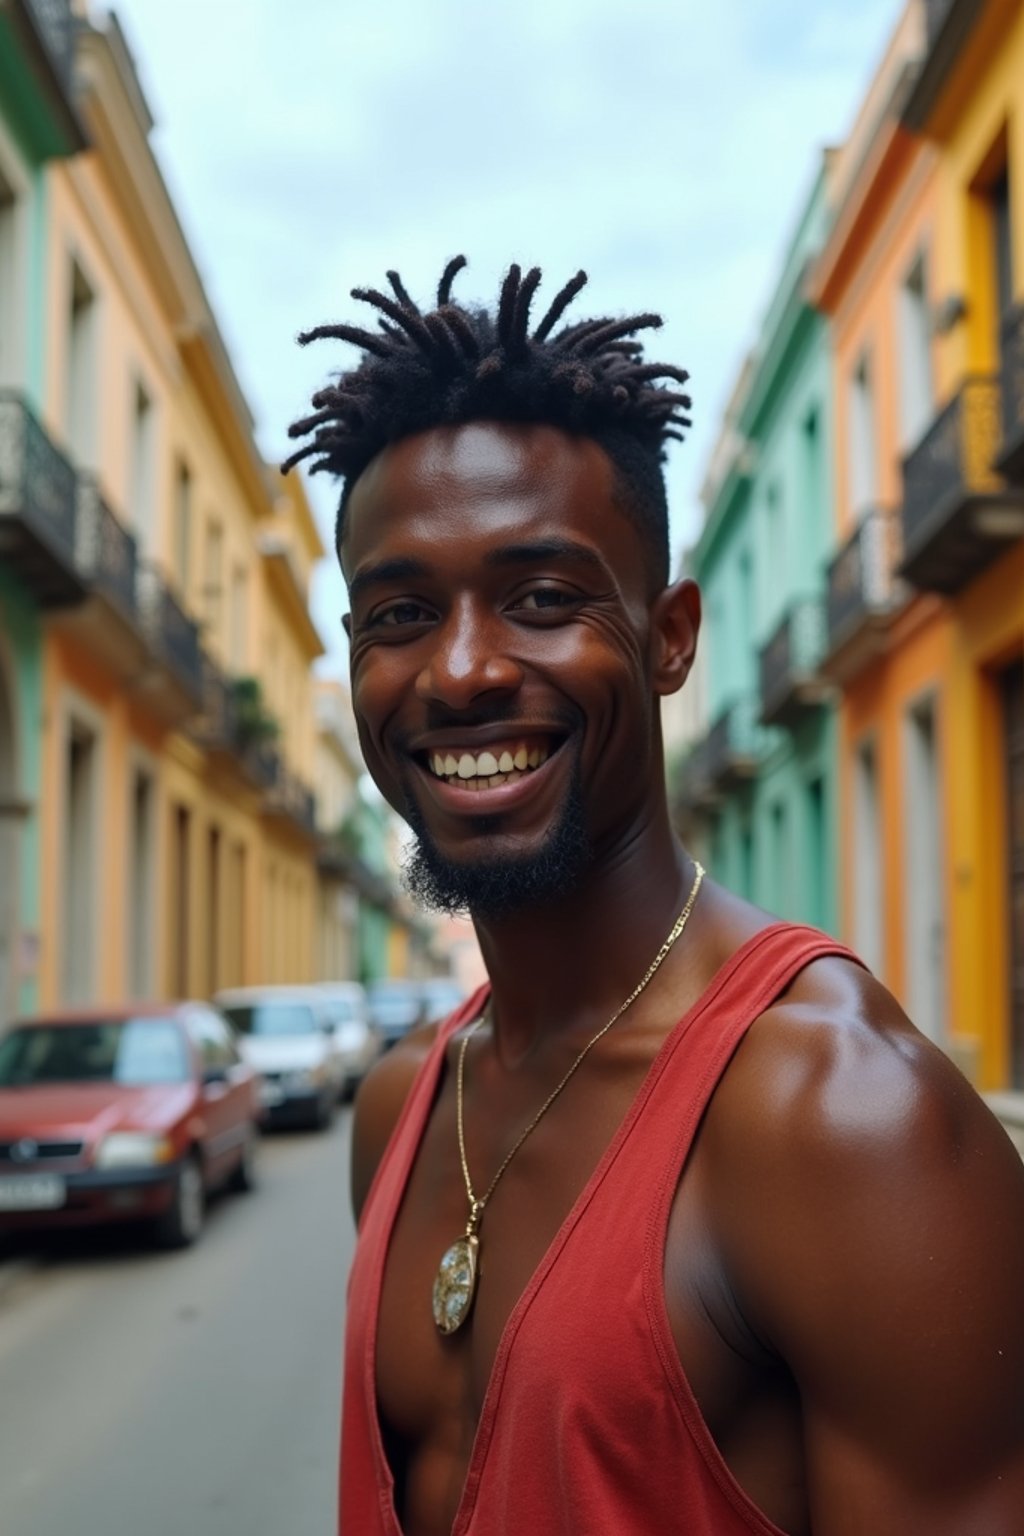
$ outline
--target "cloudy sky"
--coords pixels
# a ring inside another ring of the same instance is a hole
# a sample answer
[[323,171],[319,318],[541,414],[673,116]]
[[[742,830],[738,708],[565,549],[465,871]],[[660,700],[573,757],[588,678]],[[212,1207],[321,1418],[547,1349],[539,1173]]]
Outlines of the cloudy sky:
[[[842,140],[900,10],[896,0],[516,0],[387,0],[119,0],[116,6],[157,124],[153,140],[269,457],[283,455],[286,425],[348,349],[327,342],[301,353],[292,339],[303,326],[354,315],[353,285],[383,285],[386,267],[398,267],[415,296],[428,296],[448,255],[465,251],[471,262],[456,291],[464,298],[491,299],[510,260],[543,266],[548,295],[582,265],[592,282],[577,304],[580,315],[657,308],[667,320],[653,354],[690,368],[695,426],[686,445],[673,445],[669,469],[674,551],[692,539],[698,520],[697,493],[729,387],[767,302],[785,243],[816,171],[822,146]],[[343,663],[337,620],[345,605],[339,576],[326,562],[316,581],[313,610],[337,671]],[[314,505],[328,541],[335,494],[313,481]]]

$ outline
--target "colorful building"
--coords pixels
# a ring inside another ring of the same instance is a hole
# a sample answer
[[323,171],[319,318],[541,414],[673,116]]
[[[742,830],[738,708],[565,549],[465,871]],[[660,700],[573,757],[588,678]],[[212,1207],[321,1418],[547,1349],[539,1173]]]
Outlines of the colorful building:
[[834,928],[834,854],[836,809],[834,719],[818,666],[824,642],[824,562],[831,535],[831,401],[825,321],[806,301],[806,273],[828,230],[830,159],[825,156],[790,245],[756,348],[741,371],[702,493],[707,517],[690,565],[703,590],[708,733],[680,766],[683,804],[709,827],[709,862],[715,876],[750,899],[787,916]]
[[945,677],[941,801],[946,838],[944,892],[948,915],[948,977],[951,1042],[984,1088],[1024,1093],[1024,4],[1019,0],[931,0],[926,6],[926,45],[922,67],[902,108],[902,124],[937,156],[935,271],[935,412],[904,464],[901,514],[904,576],[942,606],[949,635]]
[[196,995],[235,983],[312,978],[315,959],[317,829],[312,791],[314,740],[311,664],[323,649],[308,612],[309,570],[323,552],[300,480],[283,481],[257,450],[252,422],[149,142],[152,122],[116,18],[98,27],[80,21],[75,32],[75,104],[89,147],[47,167],[40,301],[49,319],[41,350],[38,391],[3,401],[0,480],[15,491],[4,560],[8,584],[47,606],[33,739],[39,744],[35,796],[40,812],[37,996],[40,1007],[143,994]]
[[85,141],[71,94],[73,12],[67,0],[43,4],[12,0],[0,9],[0,1021],[36,1003],[42,911],[40,884],[40,721],[43,716],[43,636],[46,613],[73,595],[73,587],[59,573],[74,540],[70,470],[39,425],[51,316],[46,304],[48,197],[47,165],[80,151]]
[[937,294],[936,155],[904,128],[899,118],[924,50],[924,10],[914,3],[906,9],[835,167],[836,217],[812,278],[812,297],[830,319],[835,428],[834,482],[835,544],[828,566],[826,673],[840,689],[839,752],[842,816],[840,904],[842,934],[895,993],[922,1030],[945,1047],[951,1044],[952,1022],[948,1008],[948,892],[941,763],[949,723],[944,695],[950,673],[950,619],[940,599],[917,593],[901,577],[903,460],[934,416],[936,396],[932,318]]

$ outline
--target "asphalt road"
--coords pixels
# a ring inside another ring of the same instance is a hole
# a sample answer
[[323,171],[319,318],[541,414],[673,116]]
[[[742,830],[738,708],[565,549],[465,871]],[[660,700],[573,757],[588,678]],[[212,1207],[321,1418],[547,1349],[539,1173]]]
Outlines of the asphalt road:
[[0,1530],[4,1536],[334,1536],[343,1296],[354,1231],[348,1211],[348,1111],[328,1133],[273,1134],[261,1143],[260,1185],[251,1195],[218,1197],[209,1208],[207,1228],[196,1248],[177,1254],[157,1254],[136,1241],[76,1237],[0,1264],[0,1397]]

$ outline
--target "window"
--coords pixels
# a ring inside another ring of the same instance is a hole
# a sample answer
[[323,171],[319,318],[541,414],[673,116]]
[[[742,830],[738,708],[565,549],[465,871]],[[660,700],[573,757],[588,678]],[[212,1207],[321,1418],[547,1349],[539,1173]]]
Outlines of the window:
[[179,459],[176,464],[174,493],[173,560],[174,576],[181,596],[187,600],[189,594],[190,580],[192,526],[192,475],[184,461]]
[[154,419],[151,399],[143,384],[137,378],[132,386],[129,458],[128,517],[136,532],[141,550],[145,555],[152,555],[155,529],[154,485]]
[[911,449],[919,442],[932,419],[933,389],[931,354],[931,332],[925,259],[922,253],[914,262],[901,287],[899,294],[899,359],[901,438],[904,448]]
[[864,352],[858,362],[850,379],[849,392],[849,436],[848,489],[851,516],[857,521],[875,504],[877,484],[877,456],[874,390],[869,356]]
[[218,645],[222,643],[222,632],[224,605],[223,580],[223,549],[224,541],[222,524],[212,518],[206,523],[203,590],[204,618],[208,634]]
[[233,568],[230,601],[228,663],[231,671],[238,675],[245,674],[247,667],[247,632],[248,628],[247,595],[248,590],[247,573],[245,567],[239,564]]
[[97,466],[96,398],[97,394],[97,305],[95,295],[77,261],[72,258],[70,274],[70,297],[65,409],[65,424],[67,440],[79,468],[96,471]]
[[171,855],[169,875],[169,912],[171,927],[169,951],[171,967],[170,989],[177,997],[187,997],[192,990],[190,983],[190,950],[189,937],[191,858],[191,812],[186,806],[178,804],[172,808],[171,841]]
[[154,782],[151,774],[138,769],[133,776],[130,815],[128,928],[129,987],[132,997],[141,998],[149,996],[153,989],[152,965],[153,936],[154,824]]
[[946,976],[942,846],[943,831],[935,702],[931,697],[914,703],[904,717],[905,782],[904,858],[904,914],[907,1008],[913,1023],[933,1040],[941,1042],[945,1035]]
[[68,725],[65,752],[64,854],[62,888],[62,996],[67,1004],[84,1004],[92,1001],[96,945],[95,922],[98,903],[98,833],[99,750],[97,734],[81,720],[72,717]]
[[854,901],[853,905],[854,947],[867,965],[878,974],[882,964],[882,896],[881,835],[877,761],[874,743],[867,741],[857,749],[854,764],[854,848],[853,853]]
[[19,320],[25,306],[20,296],[22,287],[17,234],[18,228],[18,203],[13,190],[0,171],[0,385],[18,385],[21,381],[21,372],[18,341]]
[[1008,167],[1004,168],[991,187],[989,197],[991,210],[997,304],[997,325],[1012,307],[1013,293],[1012,236],[1010,192]]

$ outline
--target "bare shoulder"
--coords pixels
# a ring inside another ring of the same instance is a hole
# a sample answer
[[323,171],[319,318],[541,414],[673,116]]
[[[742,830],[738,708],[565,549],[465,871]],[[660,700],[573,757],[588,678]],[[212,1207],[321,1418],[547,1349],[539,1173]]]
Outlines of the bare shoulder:
[[[912,1027],[891,994],[854,963],[835,958],[814,962],[779,1001],[753,1024],[725,1075],[707,1117],[703,1140],[715,1243],[743,1313],[754,1331],[788,1364],[805,1399],[809,1434],[839,1432],[846,1450],[823,1460],[833,1471],[853,1445],[894,1509],[925,1478],[935,1493],[959,1488],[966,1500],[959,1515],[984,1507],[971,1500],[1024,1498],[1024,1169],[1001,1125],[943,1052]],[[933,1513],[929,1531],[976,1528]],[[1016,1529],[993,1518],[985,1530]]]
[[353,1211],[357,1222],[377,1169],[419,1070],[433,1047],[440,1025],[435,1023],[411,1032],[380,1058],[363,1081],[355,1100],[352,1140],[351,1169],[351,1191]]

